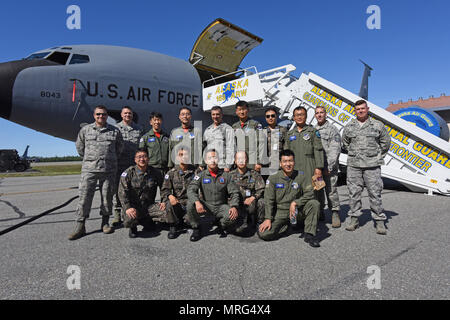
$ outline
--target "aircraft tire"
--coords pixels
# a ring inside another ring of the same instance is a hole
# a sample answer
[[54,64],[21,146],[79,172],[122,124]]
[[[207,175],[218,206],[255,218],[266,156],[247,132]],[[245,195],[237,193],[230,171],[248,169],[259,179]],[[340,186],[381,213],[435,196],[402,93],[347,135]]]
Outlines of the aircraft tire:
[[24,172],[26,170],[26,166],[24,164],[18,163],[20,164],[16,164],[14,167],[14,170],[17,172]]

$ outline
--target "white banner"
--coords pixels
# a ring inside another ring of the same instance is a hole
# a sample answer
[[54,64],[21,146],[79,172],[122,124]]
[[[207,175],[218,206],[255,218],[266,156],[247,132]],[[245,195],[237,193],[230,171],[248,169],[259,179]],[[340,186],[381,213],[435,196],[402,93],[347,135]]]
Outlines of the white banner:
[[241,100],[250,101],[259,100],[265,95],[261,85],[258,75],[252,75],[250,76],[238,79],[214,86],[203,89],[203,109],[206,111],[210,110],[213,106],[218,106],[225,107],[234,105]]

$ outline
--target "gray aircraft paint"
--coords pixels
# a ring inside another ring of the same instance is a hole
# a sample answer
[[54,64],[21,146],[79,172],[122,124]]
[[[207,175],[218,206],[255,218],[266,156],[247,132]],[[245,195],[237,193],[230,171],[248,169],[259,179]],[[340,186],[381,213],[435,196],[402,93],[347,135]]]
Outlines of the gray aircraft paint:
[[[202,99],[201,81],[195,68],[189,63],[180,59],[145,50],[123,47],[99,45],[70,45],[71,50],[62,50],[61,47],[38,51],[56,51],[87,55],[90,59],[90,63],[43,66],[26,68],[17,75],[13,88],[12,108],[9,120],[41,132],[65,139],[74,141],[82,123],[93,123],[93,111],[96,105],[104,104],[110,113],[119,112],[123,106],[129,105],[138,116],[138,123],[149,129],[148,116],[153,111],[161,112],[164,118],[163,129],[168,131],[179,125],[178,112],[183,105],[192,109],[192,120],[204,120],[203,131],[211,122],[210,114],[203,111],[201,103]],[[72,101],[74,79],[77,79],[75,101]],[[41,97],[42,91],[51,97]]]

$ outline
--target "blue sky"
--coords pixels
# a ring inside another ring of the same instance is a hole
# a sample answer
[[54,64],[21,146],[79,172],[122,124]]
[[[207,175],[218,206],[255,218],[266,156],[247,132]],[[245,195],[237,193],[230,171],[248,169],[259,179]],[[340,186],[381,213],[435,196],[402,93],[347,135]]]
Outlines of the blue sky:
[[[0,29],[1,39],[0,62],[20,59],[35,51],[56,45],[71,44],[107,44],[134,47],[154,51],[187,60],[196,38],[210,22],[219,17],[223,18],[263,38],[263,43],[248,54],[240,67],[255,66],[261,71],[291,63],[297,67],[294,75],[299,76],[302,71],[311,71],[353,92],[358,93],[363,70],[359,58],[375,68],[369,80],[369,100],[381,107],[387,107],[390,101],[435,97],[443,93],[450,95],[450,65],[449,61],[450,45],[450,0],[378,0],[266,1],[95,1],[43,1],[2,2],[0,14]],[[51,156],[77,155],[74,143],[49,136],[4,120],[0,118],[0,148],[17,148],[21,154],[27,144],[31,145],[30,155]],[[81,8],[81,30],[68,30],[66,26],[67,6],[75,4]],[[370,15],[365,12],[370,5],[378,5],[381,10],[381,30],[369,30],[365,24]]]

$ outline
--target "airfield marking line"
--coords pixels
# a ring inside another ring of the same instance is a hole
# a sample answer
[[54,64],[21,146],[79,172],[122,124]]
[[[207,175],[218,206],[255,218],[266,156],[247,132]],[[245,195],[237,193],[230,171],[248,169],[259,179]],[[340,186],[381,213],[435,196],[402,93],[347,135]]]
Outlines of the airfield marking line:
[[52,192],[57,191],[65,191],[69,190],[76,189],[79,187],[72,187],[68,188],[63,188],[46,190],[42,190],[25,192],[21,192],[5,193],[0,193],[0,196],[11,195],[29,194],[36,193]]

